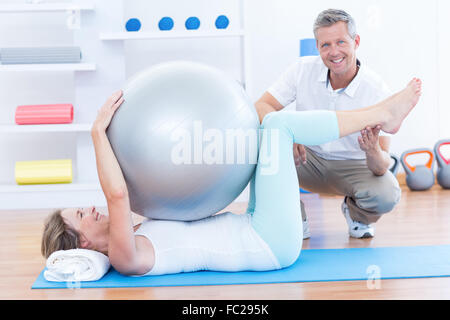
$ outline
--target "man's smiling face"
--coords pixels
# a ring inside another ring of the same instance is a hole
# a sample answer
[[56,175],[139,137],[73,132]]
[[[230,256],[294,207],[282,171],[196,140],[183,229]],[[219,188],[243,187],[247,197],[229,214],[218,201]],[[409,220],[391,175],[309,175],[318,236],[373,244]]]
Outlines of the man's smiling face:
[[353,76],[356,68],[356,50],[359,46],[360,39],[357,34],[354,40],[349,34],[346,22],[340,21],[328,27],[323,27],[316,30],[316,35],[317,47],[323,62],[328,68],[333,76],[343,77],[347,76]]

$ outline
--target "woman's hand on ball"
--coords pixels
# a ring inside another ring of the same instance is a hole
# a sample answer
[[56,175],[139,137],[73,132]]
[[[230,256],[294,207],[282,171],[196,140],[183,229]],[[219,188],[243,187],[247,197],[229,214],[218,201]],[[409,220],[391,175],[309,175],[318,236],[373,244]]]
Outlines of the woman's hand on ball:
[[123,91],[119,90],[111,95],[106,101],[103,106],[99,109],[96,120],[95,120],[93,125],[92,130],[101,130],[106,131],[106,130],[110,123],[114,114],[123,102],[124,100],[123,95]]

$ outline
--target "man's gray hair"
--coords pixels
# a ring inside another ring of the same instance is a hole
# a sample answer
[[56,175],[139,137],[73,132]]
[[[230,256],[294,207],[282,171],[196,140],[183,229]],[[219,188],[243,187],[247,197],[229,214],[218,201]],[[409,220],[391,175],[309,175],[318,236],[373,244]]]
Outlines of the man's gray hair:
[[340,21],[346,22],[347,24],[348,32],[352,39],[356,39],[355,38],[357,34],[356,31],[356,27],[354,19],[346,12],[344,10],[334,9],[328,9],[321,12],[316,19],[313,28],[314,35],[317,39],[316,32],[319,28],[328,27]]

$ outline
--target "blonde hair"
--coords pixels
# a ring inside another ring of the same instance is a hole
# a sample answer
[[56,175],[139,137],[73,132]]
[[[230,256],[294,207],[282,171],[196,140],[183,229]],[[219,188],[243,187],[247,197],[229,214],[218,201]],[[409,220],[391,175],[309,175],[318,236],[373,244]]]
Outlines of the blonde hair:
[[61,250],[75,249],[75,248],[79,247],[79,243],[80,235],[77,231],[70,227],[64,220],[61,214],[62,210],[58,209],[48,216],[45,222],[44,227],[43,235],[41,243],[41,252],[44,257],[47,258],[51,255],[50,254],[56,251]]

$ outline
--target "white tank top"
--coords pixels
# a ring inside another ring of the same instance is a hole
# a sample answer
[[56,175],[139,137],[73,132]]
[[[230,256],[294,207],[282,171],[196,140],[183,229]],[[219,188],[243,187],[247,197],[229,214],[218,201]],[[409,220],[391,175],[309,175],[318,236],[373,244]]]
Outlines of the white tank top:
[[178,221],[148,220],[144,221],[135,234],[144,236],[152,242],[155,254],[155,263],[153,267],[146,275],[157,275],[205,270],[233,272],[236,271],[263,271],[280,269],[280,265],[270,248],[251,226],[250,215],[246,214],[239,215],[227,212],[200,220],[188,222]]

